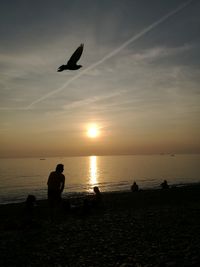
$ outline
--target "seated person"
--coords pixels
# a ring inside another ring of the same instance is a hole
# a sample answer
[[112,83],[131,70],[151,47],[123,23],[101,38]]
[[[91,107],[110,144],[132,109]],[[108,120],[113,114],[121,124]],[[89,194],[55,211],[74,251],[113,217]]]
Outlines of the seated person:
[[162,189],[169,189],[169,186],[166,180],[164,180],[162,184],[161,182],[161,185],[160,185]]
[[94,193],[93,200],[92,198],[92,203],[94,207],[100,207],[102,204],[102,195],[99,189],[99,187],[95,186],[93,189]]
[[139,187],[135,181],[131,187],[131,191],[134,192],[138,192],[139,191]]
[[103,202],[102,201],[102,195],[98,187],[96,186],[94,187],[93,188],[94,194],[91,195],[86,198],[83,199],[83,207],[84,213],[86,213],[90,212],[92,208],[98,208],[102,207]]

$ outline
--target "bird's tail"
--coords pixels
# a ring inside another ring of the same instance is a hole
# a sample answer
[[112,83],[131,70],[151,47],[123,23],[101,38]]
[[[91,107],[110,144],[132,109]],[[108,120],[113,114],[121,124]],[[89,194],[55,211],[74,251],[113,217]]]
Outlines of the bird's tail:
[[61,65],[58,69],[57,71],[60,72],[64,70],[65,69],[65,65]]

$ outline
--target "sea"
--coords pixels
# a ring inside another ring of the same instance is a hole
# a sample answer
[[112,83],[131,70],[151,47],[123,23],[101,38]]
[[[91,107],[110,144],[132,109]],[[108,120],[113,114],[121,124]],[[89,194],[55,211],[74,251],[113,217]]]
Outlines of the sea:
[[191,154],[187,155],[179,154],[161,154],[157,155],[104,156],[67,157],[30,158],[8,158],[0,159],[0,204],[23,202],[29,194],[35,195],[38,200],[47,198],[47,180],[50,172],[55,170],[56,165],[60,163],[64,164],[64,174],[66,178],[65,188],[63,194],[64,198],[75,196],[78,194],[91,194],[94,186],[98,186],[101,192],[129,191],[133,181],[136,181],[140,189],[157,189],[165,178],[171,186],[181,186],[187,184],[200,183],[200,154]]

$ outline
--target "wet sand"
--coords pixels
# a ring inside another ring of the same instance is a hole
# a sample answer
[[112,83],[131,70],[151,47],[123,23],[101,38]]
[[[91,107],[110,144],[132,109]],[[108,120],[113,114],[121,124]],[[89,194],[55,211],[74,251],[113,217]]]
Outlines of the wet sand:
[[[150,266],[160,267],[169,266],[191,266],[195,267],[200,266],[200,184],[190,186],[185,186],[181,188],[172,188],[168,190],[146,190],[135,193],[128,192],[108,193],[103,193],[103,206],[99,208],[92,208],[85,210],[81,206],[70,211],[64,210],[54,220],[50,219],[46,200],[38,201],[33,213],[33,217],[26,216],[24,203],[18,204],[0,205],[1,220],[0,225],[0,266],[68,266],[72,267],[91,266],[102,266],[122,267],[131,266],[135,267]],[[72,203],[82,205],[83,199],[72,199]]]

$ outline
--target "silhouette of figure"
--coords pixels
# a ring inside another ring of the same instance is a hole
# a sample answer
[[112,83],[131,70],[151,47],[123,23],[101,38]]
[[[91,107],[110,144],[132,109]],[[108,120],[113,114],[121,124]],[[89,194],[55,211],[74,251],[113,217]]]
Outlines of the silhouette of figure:
[[102,195],[99,189],[99,187],[95,186],[93,189],[94,193],[93,204],[96,208],[97,207],[101,206],[102,202]]
[[50,212],[54,212],[52,211],[61,204],[61,195],[64,189],[65,183],[65,177],[62,173],[64,170],[64,166],[63,164],[59,164],[56,166],[56,170],[51,172],[49,176],[47,184],[48,186],[48,199],[50,207],[53,210]]
[[88,214],[91,210],[93,208],[97,208],[97,209],[103,206],[102,195],[98,187],[96,186],[94,187],[93,188],[94,194],[89,197],[90,198],[85,198],[83,201],[83,210],[84,214]]
[[134,192],[138,192],[139,191],[139,187],[136,182],[134,182],[131,187],[131,191]]
[[162,184],[161,182],[161,185],[160,185],[162,189],[169,189],[169,184],[168,186],[167,180],[164,180]]
[[83,51],[84,44],[81,44],[72,55],[66,65],[61,65],[58,69],[57,71],[60,72],[64,70],[77,70],[81,68],[83,66],[81,65],[77,65],[77,63],[81,56]]

